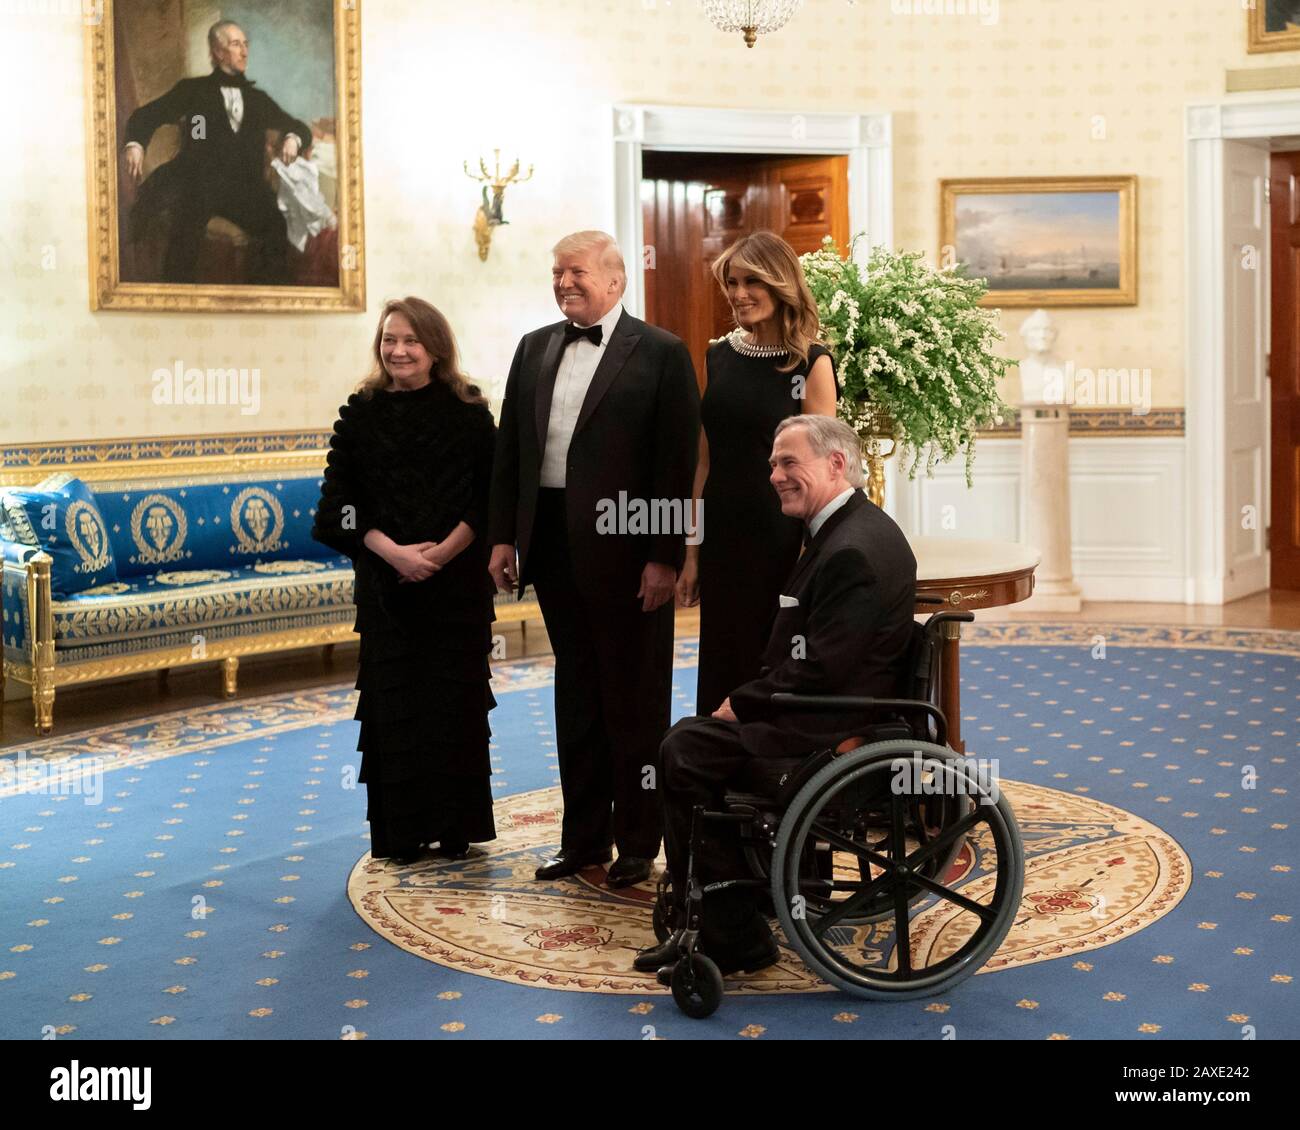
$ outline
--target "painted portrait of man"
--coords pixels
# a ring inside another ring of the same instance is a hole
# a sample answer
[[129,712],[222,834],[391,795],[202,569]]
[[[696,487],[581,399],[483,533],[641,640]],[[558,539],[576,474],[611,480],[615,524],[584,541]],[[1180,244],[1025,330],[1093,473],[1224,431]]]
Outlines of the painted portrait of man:
[[113,9],[119,277],[122,282],[211,287],[338,287],[340,276],[338,145],[335,130],[339,106],[335,61],[335,6],[332,0],[244,0],[235,4],[195,3],[190,0],[118,0]]

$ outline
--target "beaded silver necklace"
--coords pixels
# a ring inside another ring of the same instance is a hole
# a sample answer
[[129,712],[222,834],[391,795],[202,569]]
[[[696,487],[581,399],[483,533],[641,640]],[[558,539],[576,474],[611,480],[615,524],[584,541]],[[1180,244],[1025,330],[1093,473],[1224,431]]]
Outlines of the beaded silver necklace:
[[751,344],[745,341],[743,331],[738,328],[727,335],[726,339],[731,347],[743,356],[759,358],[773,357],[787,354],[789,350],[782,346],[772,346],[768,345],[760,346]]

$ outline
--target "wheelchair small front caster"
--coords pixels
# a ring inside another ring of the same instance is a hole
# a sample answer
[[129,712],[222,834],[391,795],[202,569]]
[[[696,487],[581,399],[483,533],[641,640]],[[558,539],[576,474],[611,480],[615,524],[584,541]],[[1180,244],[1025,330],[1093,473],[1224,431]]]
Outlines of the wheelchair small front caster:
[[693,1019],[703,1019],[717,1010],[723,998],[723,979],[717,964],[704,954],[692,953],[679,959],[674,966],[671,977],[671,989],[673,998],[682,1012]]

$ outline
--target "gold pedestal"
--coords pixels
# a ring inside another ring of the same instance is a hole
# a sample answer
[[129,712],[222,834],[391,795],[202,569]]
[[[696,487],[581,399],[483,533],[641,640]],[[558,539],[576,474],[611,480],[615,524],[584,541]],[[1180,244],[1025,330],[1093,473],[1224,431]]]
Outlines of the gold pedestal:
[[[885,461],[896,453],[898,446],[894,421],[886,413],[867,410],[858,420],[857,433],[862,443],[867,476],[866,491],[870,502],[883,509],[885,501]],[[888,444],[888,451],[881,450],[883,444]]]

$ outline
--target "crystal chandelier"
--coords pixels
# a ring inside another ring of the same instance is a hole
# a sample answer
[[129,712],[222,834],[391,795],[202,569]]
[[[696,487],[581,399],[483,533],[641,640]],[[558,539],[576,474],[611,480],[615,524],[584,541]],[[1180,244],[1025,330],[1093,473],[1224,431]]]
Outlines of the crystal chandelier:
[[758,34],[774,32],[784,26],[801,5],[804,0],[701,0],[706,15],[720,30],[728,32],[741,31],[747,47],[754,47]]

